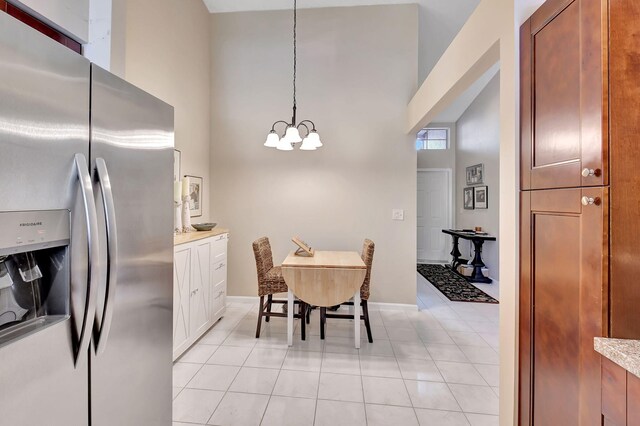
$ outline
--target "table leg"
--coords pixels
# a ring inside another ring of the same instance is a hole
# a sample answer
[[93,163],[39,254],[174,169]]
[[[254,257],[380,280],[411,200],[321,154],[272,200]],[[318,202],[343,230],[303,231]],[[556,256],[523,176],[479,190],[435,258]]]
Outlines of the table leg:
[[293,325],[294,325],[293,321],[294,317],[293,318],[294,312],[294,295],[293,293],[289,288],[288,293],[288,303],[287,324],[288,346],[292,346],[293,342]]
[[454,235],[452,235],[452,250],[450,254],[453,258],[451,266],[453,270],[456,270],[457,266],[461,263],[460,260],[461,253],[459,250],[459,237]]
[[354,315],[354,324],[355,330],[354,328],[355,334],[354,332],[355,340],[355,348],[360,350],[360,293],[360,289],[358,289],[355,294],[353,299],[354,301],[353,307]]
[[474,239],[473,242],[474,246],[475,254],[472,264],[474,268],[472,275],[469,280],[470,282],[485,283],[490,283],[493,281],[491,279],[484,276],[482,272],[482,268],[486,266],[485,265],[481,257],[482,248],[484,241],[481,239]]

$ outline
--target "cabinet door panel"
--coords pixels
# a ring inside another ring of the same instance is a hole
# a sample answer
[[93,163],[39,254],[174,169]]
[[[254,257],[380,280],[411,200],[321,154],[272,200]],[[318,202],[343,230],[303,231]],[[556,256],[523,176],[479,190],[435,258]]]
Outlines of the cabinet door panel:
[[[535,87],[533,94],[534,112],[534,137],[532,166],[536,168],[554,166],[560,167],[563,163],[579,161],[580,150],[580,66],[579,13],[579,3],[574,1],[571,5],[533,36],[534,64],[533,68]],[[576,175],[576,186],[579,182],[578,175]]]
[[[520,358],[520,425],[536,424],[597,425],[600,420],[600,359],[593,349],[593,337],[603,335],[607,323],[602,319],[606,308],[604,278],[607,234],[606,227],[607,192],[602,188],[589,188],[522,192],[521,251]],[[581,197],[594,198],[594,204],[582,206]]]
[[630,426],[640,426],[640,379],[632,373],[627,372],[627,399],[626,403],[627,407],[627,424]]
[[[571,187],[603,185],[607,180],[606,156],[608,151],[606,85],[602,84],[605,68],[606,47],[602,42],[602,28],[606,26],[601,0],[550,0],[533,15],[521,28],[521,119],[522,169],[521,185],[523,189],[567,188]],[[583,177],[582,168],[594,169],[594,175]]]
[[627,409],[626,401],[627,397],[627,372],[621,367],[606,358],[602,360],[602,414],[605,419],[612,424],[622,425],[626,425]]
[[186,341],[190,335],[189,330],[189,309],[191,281],[191,251],[189,247],[175,250],[174,257],[174,276],[173,317],[173,344],[174,350]]
[[211,243],[208,241],[196,243],[193,247],[193,264],[192,279],[190,297],[190,327],[191,335],[197,335],[207,327],[210,317],[210,296],[211,284],[210,280],[211,274],[210,258],[211,248]]

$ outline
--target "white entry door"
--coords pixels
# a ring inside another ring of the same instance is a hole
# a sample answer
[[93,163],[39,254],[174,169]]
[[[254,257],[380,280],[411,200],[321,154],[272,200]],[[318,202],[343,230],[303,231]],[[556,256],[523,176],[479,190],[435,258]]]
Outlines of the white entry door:
[[450,239],[441,230],[452,228],[452,203],[451,170],[434,170],[432,171],[418,171],[417,192],[417,256],[419,260],[438,261],[447,261],[450,257]]

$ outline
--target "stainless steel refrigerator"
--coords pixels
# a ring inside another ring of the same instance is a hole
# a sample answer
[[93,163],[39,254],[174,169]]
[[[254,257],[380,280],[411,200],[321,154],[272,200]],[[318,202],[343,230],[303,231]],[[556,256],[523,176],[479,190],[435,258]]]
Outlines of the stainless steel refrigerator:
[[6,15],[0,12],[0,425],[171,425],[172,310],[172,251],[173,108]]

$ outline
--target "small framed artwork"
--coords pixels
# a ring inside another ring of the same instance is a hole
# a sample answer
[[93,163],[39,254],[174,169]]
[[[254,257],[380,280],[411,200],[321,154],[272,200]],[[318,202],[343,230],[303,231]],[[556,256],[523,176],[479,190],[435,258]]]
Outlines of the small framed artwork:
[[198,176],[184,175],[189,178],[189,195],[191,200],[190,211],[190,217],[197,217],[202,216],[202,206],[203,198],[202,200],[203,190],[203,178]]
[[174,149],[174,182],[176,182],[180,181],[181,171],[180,169],[181,165],[181,151]]
[[463,205],[464,209],[469,210],[473,210],[475,206],[474,199],[474,188],[472,187],[468,187],[463,189]]
[[478,164],[476,165],[470,166],[466,168],[466,183],[468,186],[475,185],[479,185],[484,183],[484,164]]
[[478,186],[473,188],[474,189],[474,193],[475,209],[488,209],[488,186]]

